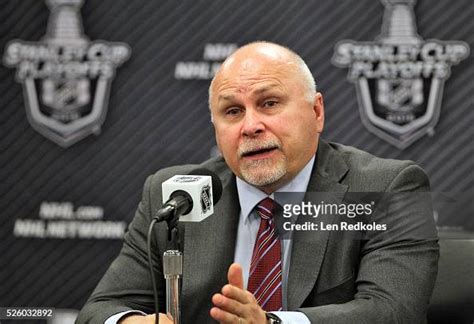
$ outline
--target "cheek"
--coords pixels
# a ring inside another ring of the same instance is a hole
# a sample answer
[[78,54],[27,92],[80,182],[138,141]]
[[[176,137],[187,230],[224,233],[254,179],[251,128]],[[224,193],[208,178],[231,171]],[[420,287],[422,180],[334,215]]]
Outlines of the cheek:
[[292,114],[288,116],[281,116],[284,118],[280,118],[271,123],[271,130],[273,134],[277,136],[283,145],[287,145],[294,141],[296,137],[297,133],[301,131],[301,125],[298,125],[297,119]]
[[239,168],[239,159],[237,155],[239,139],[239,137],[231,126],[223,128],[216,129],[216,141],[221,152],[227,164],[234,173],[234,174],[240,175]]
[[275,125],[275,132],[274,132],[282,143],[284,148],[288,154],[297,156],[305,153],[303,151],[311,146],[311,144],[315,139],[317,134],[316,130],[316,124],[310,118],[310,116],[289,116]]
[[231,127],[216,127],[215,132],[216,141],[222,153],[227,155],[233,151],[237,150],[238,144],[238,136],[236,136],[236,134],[235,130]]

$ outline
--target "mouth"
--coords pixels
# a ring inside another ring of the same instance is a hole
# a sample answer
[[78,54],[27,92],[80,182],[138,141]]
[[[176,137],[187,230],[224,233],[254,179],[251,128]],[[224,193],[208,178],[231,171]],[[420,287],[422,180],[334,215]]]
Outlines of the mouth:
[[278,147],[276,146],[271,146],[273,147],[261,148],[260,148],[244,152],[241,155],[242,158],[253,159],[261,159],[268,158],[272,153],[278,149]]

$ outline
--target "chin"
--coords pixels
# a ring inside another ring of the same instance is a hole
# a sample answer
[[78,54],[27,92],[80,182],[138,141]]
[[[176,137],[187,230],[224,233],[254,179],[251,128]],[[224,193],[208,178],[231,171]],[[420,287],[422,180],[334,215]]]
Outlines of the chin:
[[250,184],[259,187],[264,187],[272,185],[276,183],[283,178],[286,174],[286,169],[280,168],[274,168],[267,170],[263,170],[261,169],[256,172],[242,170],[241,174],[243,179]]

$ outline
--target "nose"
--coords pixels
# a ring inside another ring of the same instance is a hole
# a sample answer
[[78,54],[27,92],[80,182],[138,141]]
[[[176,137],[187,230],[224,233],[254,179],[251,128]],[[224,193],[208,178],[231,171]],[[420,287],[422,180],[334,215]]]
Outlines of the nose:
[[243,120],[242,130],[241,134],[245,137],[249,137],[251,138],[255,137],[264,132],[265,128],[264,124],[262,121],[261,116],[256,112],[252,109],[247,109],[245,113],[245,116]]

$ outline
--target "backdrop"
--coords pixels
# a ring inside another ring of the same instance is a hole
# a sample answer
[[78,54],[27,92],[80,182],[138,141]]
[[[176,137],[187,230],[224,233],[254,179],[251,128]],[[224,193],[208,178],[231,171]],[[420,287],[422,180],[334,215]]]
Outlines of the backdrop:
[[217,153],[207,103],[207,89],[215,68],[237,47],[251,41],[266,40],[286,45],[301,55],[315,76],[319,91],[323,92],[326,111],[325,139],[357,147],[382,157],[414,160],[424,168],[430,177],[436,205],[435,217],[440,230],[458,236],[474,231],[473,212],[474,160],[473,57],[468,50],[474,46],[473,0],[440,0],[396,1],[356,0],[280,0],[244,1],[237,0],[149,1],[103,0],[75,1],[3,0],[0,11],[0,48],[3,60],[0,71],[0,306],[25,305],[80,309],[120,248],[123,234],[135,211],[146,176],[163,167],[185,163],[198,163]]

